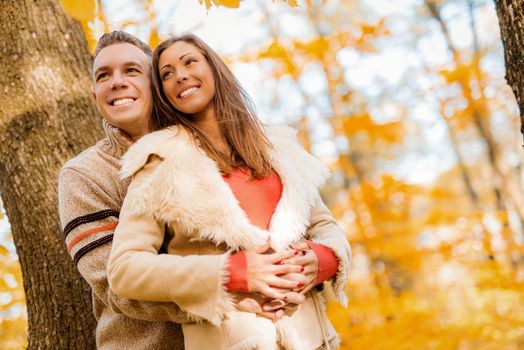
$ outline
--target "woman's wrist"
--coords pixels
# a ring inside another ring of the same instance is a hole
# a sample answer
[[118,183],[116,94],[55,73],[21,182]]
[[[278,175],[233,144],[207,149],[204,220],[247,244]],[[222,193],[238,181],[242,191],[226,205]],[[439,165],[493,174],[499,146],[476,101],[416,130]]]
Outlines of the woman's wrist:
[[229,275],[229,279],[225,286],[228,292],[249,292],[250,290],[247,275],[247,261],[245,252],[241,251],[236,253],[229,256],[229,263],[228,267]]
[[318,272],[316,280],[316,284],[321,283],[333,277],[336,273],[338,269],[338,259],[334,253],[332,249],[322,244],[316,243],[312,241],[307,241],[307,243],[310,248],[315,254],[318,260]]

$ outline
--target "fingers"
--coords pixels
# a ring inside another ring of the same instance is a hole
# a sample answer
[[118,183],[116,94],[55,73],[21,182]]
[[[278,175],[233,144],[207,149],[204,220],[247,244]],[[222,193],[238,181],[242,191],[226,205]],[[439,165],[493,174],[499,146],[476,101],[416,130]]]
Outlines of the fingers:
[[262,289],[258,292],[262,295],[267,298],[275,299],[279,299],[284,300],[285,296],[285,294],[280,292],[278,292],[274,289],[268,286],[262,288],[260,288]]
[[293,290],[302,287],[304,284],[304,282],[299,282],[282,278],[280,277],[272,276],[274,277],[269,278],[268,283],[273,287],[284,289]]
[[299,254],[299,250],[284,250],[286,251],[281,251],[277,252],[267,255],[268,260],[272,263],[275,264],[286,259],[288,259],[294,256]]
[[[316,255],[312,250],[307,250],[309,251],[299,251],[299,254],[293,256],[289,258],[282,261],[283,264],[299,265],[304,266],[309,265],[314,266],[318,266],[318,259]],[[306,253],[304,254],[301,253]]]
[[257,314],[272,320],[277,320],[281,318],[284,314],[284,310],[263,310],[259,303],[253,299],[249,298],[245,298],[237,303],[237,308],[238,310]]
[[304,303],[306,299],[305,295],[300,293],[294,292],[289,292],[285,294],[286,302],[287,300],[288,304],[294,304],[298,305]]
[[257,303],[254,299],[248,298],[244,298],[246,299],[243,299],[237,303],[237,307],[239,310],[254,313],[258,313],[263,311],[262,308],[258,302]]
[[290,273],[285,275],[279,276],[282,278],[291,281],[298,282],[296,283],[301,282],[302,284],[306,284],[310,282],[311,281],[311,277],[306,275],[302,273]]
[[[286,291],[299,290],[312,279],[317,277],[309,275],[318,270],[318,264],[317,259],[314,253],[299,256],[299,251],[295,250],[288,250],[267,254],[259,254],[252,251],[246,251],[248,285],[250,286],[250,291],[262,293],[266,298],[283,299],[283,293],[275,290],[275,288],[285,289]],[[291,277],[285,278],[281,278],[284,276],[298,273],[304,274],[309,279],[299,279]]]
[[279,309],[283,307],[287,304],[284,300],[274,299],[273,299],[269,301],[265,303],[264,303],[262,307],[263,311],[273,311]]
[[275,275],[283,275],[287,274],[304,272],[305,271],[305,267],[303,266],[291,264],[282,264],[280,265],[274,265],[273,271]]
[[301,241],[303,242],[299,242],[291,244],[291,248],[295,249],[296,250],[306,250],[310,249],[308,245],[305,241]]
[[288,304],[283,308],[279,310],[283,310],[285,315],[292,316],[293,313],[298,309],[299,305],[293,304]]

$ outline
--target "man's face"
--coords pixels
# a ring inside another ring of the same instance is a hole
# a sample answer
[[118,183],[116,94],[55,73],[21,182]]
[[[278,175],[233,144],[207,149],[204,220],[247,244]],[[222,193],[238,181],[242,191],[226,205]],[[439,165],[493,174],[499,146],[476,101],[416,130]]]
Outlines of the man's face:
[[137,47],[128,43],[118,43],[106,47],[100,51],[94,61],[93,66],[94,89],[93,94],[98,110],[110,124],[124,131],[135,140],[149,132],[149,123],[152,111],[152,95],[149,74],[150,61],[145,53]]

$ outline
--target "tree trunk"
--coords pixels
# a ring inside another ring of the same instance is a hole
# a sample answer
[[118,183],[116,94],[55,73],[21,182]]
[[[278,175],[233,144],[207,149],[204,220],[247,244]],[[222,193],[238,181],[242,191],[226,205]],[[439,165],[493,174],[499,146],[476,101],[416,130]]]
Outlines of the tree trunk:
[[521,132],[524,133],[524,72],[521,70],[524,62],[524,49],[522,37],[524,39],[524,0],[496,0],[496,7],[500,25],[502,42],[503,42],[506,68],[506,80],[511,87],[514,93],[519,106],[521,121]]
[[0,0],[0,58],[0,86],[3,91],[0,95],[0,192],[11,224],[14,241],[21,264],[28,309],[30,349],[95,349],[94,335],[95,321],[92,313],[89,287],[81,278],[66,250],[59,226],[56,187],[59,169],[65,161],[96,141],[103,133],[90,94],[90,80],[91,59],[80,24],[66,15],[56,0]]

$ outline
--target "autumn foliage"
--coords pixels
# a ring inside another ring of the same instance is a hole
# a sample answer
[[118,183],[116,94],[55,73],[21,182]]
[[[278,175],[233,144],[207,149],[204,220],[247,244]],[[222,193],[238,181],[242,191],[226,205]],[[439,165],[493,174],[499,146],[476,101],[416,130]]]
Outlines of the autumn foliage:
[[[265,27],[265,40],[247,43],[243,51],[225,58],[233,68],[247,67],[260,75],[260,86],[252,91],[259,111],[266,121],[292,124],[305,147],[329,164],[333,175],[323,192],[324,197],[345,231],[353,249],[352,273],[348,287],[350,305],[348,310],[332,302],[327,309],[343,340],[341,349],[414,349],[524,349],[524,194],[522,188],[522,150],[519,146],[518,121],[514,99],[503,78],[503,61],[494,8],[492,2],[459,0],[414,2],[405,12],[376,8],[363,1],[268,1],[259,1],[259,25]],[[90,47],[94,48],[96,31],[114,29],[101,1],[62,1],[64,8],[82,23]],[[23,301],[21,276],[14,258],[0,246],[0,315]],[[148,39],[153,47],[166,37],[153,1],[141,1],[146,20],[124,22],[123,28],[137,28],[146,24],[151,28]],[[0,349],[17,349],[24,337],[24,317],[0,320]],[[197,0],[208,12],[223,7],[243,9],[243,1]],[[285,23],[296,18],[300,31],[292,31]]]

